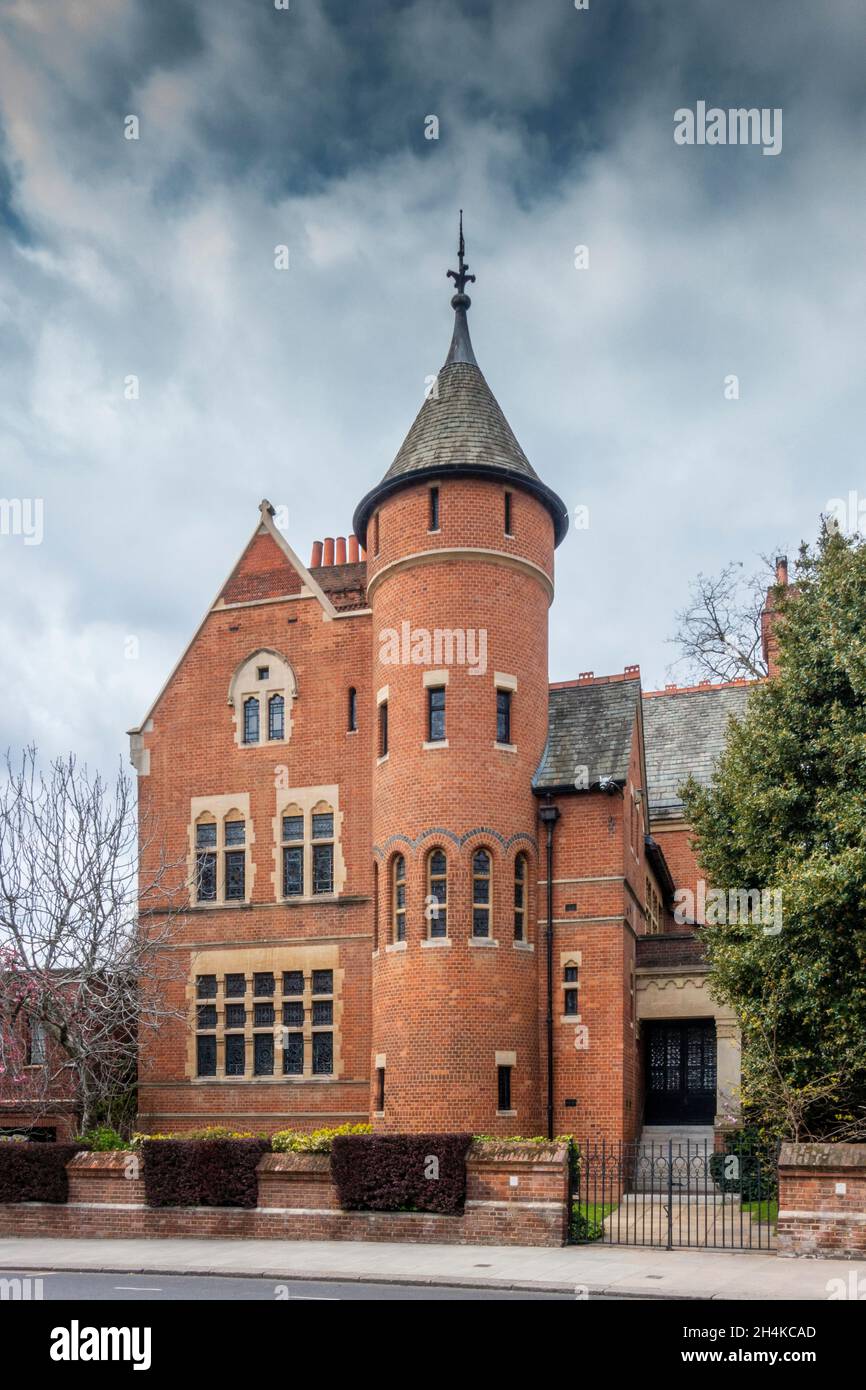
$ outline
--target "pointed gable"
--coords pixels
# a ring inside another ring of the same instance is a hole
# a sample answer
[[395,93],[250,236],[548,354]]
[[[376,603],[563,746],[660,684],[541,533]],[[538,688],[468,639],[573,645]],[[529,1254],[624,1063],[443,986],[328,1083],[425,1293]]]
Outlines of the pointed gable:
[[220,594],[218,604],[233,604],[300,594],[302,587],[302,578],[268,532],[262,528],[251,540]]

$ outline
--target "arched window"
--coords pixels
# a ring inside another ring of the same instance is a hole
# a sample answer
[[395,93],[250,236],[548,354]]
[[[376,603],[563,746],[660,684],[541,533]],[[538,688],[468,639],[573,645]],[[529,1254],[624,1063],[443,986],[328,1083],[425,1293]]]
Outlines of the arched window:
[[514,874],[514,941],[526,941],[527,855],[521,852],[516,856]]
[[405,857],[400,854],[395,856],[392,862],[392,926],[393,938],[395,942],[406,941],[406,870]]
[[243,743],[248,744],[255,744],[259,743],[260,713],[259,700],[255,697],[249,697],[243,703]]
[[347,725],[348,731],[352,732],[356,731],[358,727],[357,720],[357,692],[355,687],[350,687],[348,693],[348,716]]
[[473,895],[472,900],[472,937],[486,938],[491,936],[492,893],[492,862],[490,853],[485,849],[478,849],[473,853],[472,870]]
[[447,860],[444,852],[438,848],[430,852],[427,863],[427,910],[426,914],[429,925],[429,938],[447,937]]
[[285,700],[281,694],[275,694],[270,696],[268,703],[268,740],[280,740],[284,739],[285,717]]

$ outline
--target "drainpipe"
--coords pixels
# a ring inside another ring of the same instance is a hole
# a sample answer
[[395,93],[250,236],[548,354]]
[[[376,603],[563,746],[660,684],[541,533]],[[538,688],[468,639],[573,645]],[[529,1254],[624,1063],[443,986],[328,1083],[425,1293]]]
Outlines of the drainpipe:
[[547,1136],[550,1141],[554,1138],[554,1071],[553,997],[554,993],[553,980],[553,828],[561,813],[549,797],[539,810],[540,819],[546,827],[547,925],[546,932],[547,990],[546,1029],[547,1053]]

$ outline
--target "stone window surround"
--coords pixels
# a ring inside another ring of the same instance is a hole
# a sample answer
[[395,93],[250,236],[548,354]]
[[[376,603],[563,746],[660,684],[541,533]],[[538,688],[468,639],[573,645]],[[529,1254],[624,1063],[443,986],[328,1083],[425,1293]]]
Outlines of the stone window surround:
[[[250,849],[256,840],[250,812],[250,799],[249,792],[192,798],[190,804],[190,821],[188,827],[189,852],[188,859],[188,880],[191,905],[201,909],[210,909],[237,906],[251,901],[255,877],[255,863]],[[217,895],[214,901],[198,901],[196,889],[196,826],[203,817],[212,817],[217,825],[217,845],[214,851],[217,858]],[[230,847],[239,850],[243,848],[245,855],[244,899],[225,899],[225,857],[224,826],[232,811],[238,813],[237,817],[245,822],[245,845]]]
[[[564,992],[566,988],[578,990],[578,1001],[580,1005],[582,955],[581,950],[560,950],[559,956],[560,964],[560,980],[559,987],[562,992],[563,1006],[564,1010]],[[574,1015],[563,1012],[559,1019],[560,1023],[570,1025],[580,1025],[582,1021],[580,1012]],[[565,966],[576,966],[578,971],[578,982],[566,984],[564,977]]]
[[[332,901],[339,898],[345,886],[347,874],[342,848],[342,829],[344,813],[339,810],[339,788],[336,784],[308,787],[276,789],[276,814],[273,822],[274,868],[271,876],[275,899],[279,903],[312,904]],[[283,852],[282,819],[294,808],[304,816],[304,887],[312,886],[312,813],[319,810],[334,813],[334,837],[333,894],[305,894],[287,898],[283,896]]]
[[[498,855],[482,831],[476,831],[457,851],[449,850],[445,837],[451,832],[442,832],[443,840],[422,838],[423,844],[407,840],[394,847],[384,860],[383,876],[388,884],[385,952],[402,951],[415,942],[407,919],[407,938],[401,942],[393,940],[391,871],[396,854],[404,854],[408,883],[420,865],[424,894],[428,894],[428,855],[438,847],[446,855],[449,899],[452,891],[452,871],[468,875],[470,895],[473,891],[473,854],[478,849],[485,849],[491,860],[491,886],[490,919],[492,930],[496,917],[495,885],[501,883],[506,897],[502,907],[508,921],[512,923],[514,874],[517,855],[523,853],[526,857],[526,904],[525,927],[527,938],[520,941],[512,939],[510,943],[515,950],[531,954],[535,952],[535,942],[527,937],[532,925],[541,926],[547,920],[532,917],[534,888],[537,881],[532,852],[524,847]],[[425,918],[423,935],[417,943],[422,947],[449,947],[454,939],[451,922],[447,937],[429,937],[429,927]],[[471,934],[472,916],[467,944],[471,948],[498,948],[501,944],[498,936],[476,937]],[[468,847],[468,860],[458,852]],[[379,950],[373,950],[373,959],[378,958]],[[568,925],[572,919],[563,919]]]
[[[283,745],[290,741],[293,724],[292,713],[294,700],[298,697],[297,680],[293,669],[287,658],[273,649],[260,649],[247,657],[235,670],[230,681],[227,702],[233,711],[234,739],[237,746],[245,750]],[[270,696],[279,694],[284,699],[284,730],[282,739],[268,739]],[[250,698],[259,699],[259,740],[252,743],[244,742],[244,704]],[[259,666],[269,666],[269,675],[266,681],[259,681],[257,670]]]
[[[499,1067],[508,1067],[512,1072],[516,1069],[517,1061],[517,1052],[514,1050],[496,1050],[494,1055],[495,1059],[494,1064],[498,1070]],[[501,1110],[497,1108],[495,1112],[498,1117],[513,1117],[517,1115],[517,1111],[513,1105],[513,1095],[512,1097],[512,1108],[508,1110]],[[510,1082],[513,1082],[513,1074]]]
[[[342,1030],[344,970],[339,966],[339,946],[327,942],[287,948],[209,949],[191,954],[189,979],[185,990],[190,1022],[187,1047],[186,1076],[194,1084],[285,1084],[326,1083],[339,1079],[343,1074]],[[282,981],[283,971],[302,970],[304,975],[304,996],[291,996],[292,1000],[302,998],[304,1006],[304,1029],[287,1029],[304,1033],[304,1075],[284,1075],[282,1071],[283,1040],[282,1009]],[[253,1035],[269,1030],[253,1026],[252,975],[260,973],[273,973],[275,979],[274,1065],[273,1076],[254,1076]],[[244,974],[248,985],[246,996],[247,1016],[243,1033],[246,1040],[246,1062],[244,1076],[225,1075],[225,1007],[224,980],[228,974]],[[218,984],[217,997],[206,1002],[215,1005],[217,1012],[217,1074],[203,1078],[197,1075],[196,980],[200,975],[216,975]],[[321,969],[332,970],[333,979],[333,1024],[314,1029],[312,1023],[312,971]],[[332,1032],[333,1036],[333,1069],[326,1075],[314,1075],[312,1071],[312,1036],[314,1031]]]

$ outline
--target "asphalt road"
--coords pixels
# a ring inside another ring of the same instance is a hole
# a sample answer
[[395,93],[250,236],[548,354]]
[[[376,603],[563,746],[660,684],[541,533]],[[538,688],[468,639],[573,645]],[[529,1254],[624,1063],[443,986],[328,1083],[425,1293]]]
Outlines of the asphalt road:
[[37,1280],[42,1279],[41,1296],[45,1301],[218,1301],[394,1301],[540,1301],[574,1301],[572,1295],[557,1293],[370,1283],[291,1280],[279,1282],[271,1278],[72,1272],[27,1272],[20,1274],[10,1270],[1,1270],[0,1280],[31,1280],[21,1286],[25,1297],[39,1298]]

